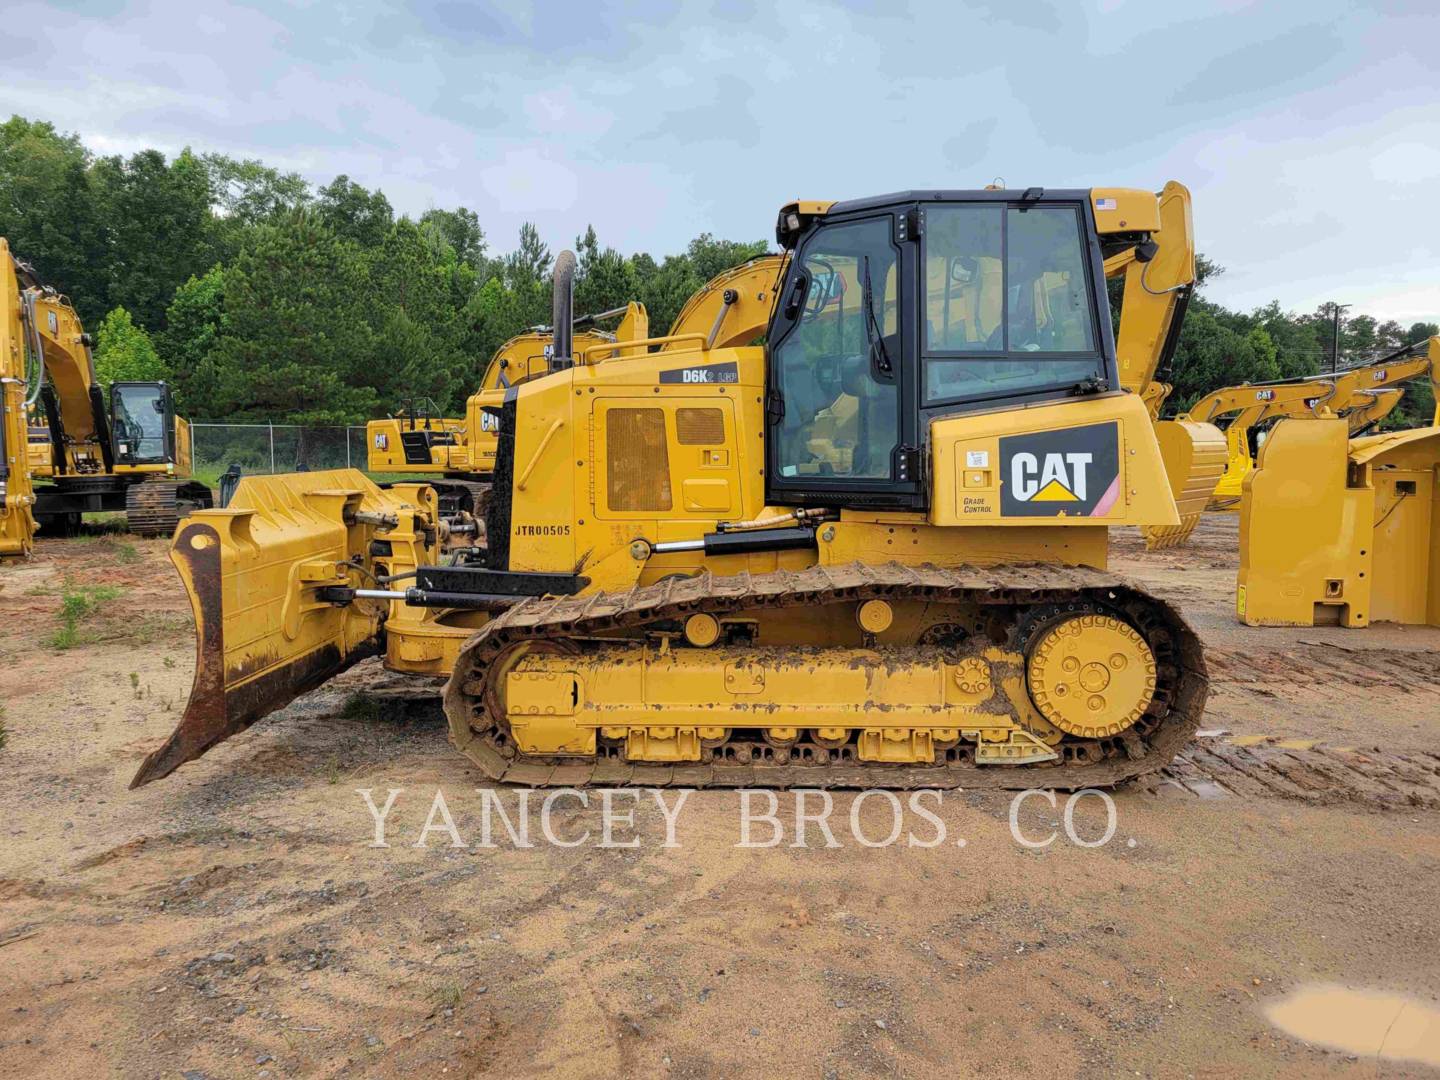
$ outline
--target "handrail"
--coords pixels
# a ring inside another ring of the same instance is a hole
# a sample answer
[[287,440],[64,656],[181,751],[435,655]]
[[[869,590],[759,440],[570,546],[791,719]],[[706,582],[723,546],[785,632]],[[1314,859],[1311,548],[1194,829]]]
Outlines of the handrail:
[[581,353],[581,363],[591,363],[592,354],[615,351],[621,349],[641,347],[648,348],[652,346],[691,340],[698,342],[702,351],[708,351],[707,335],[700,332],[691,332],[681,334],[656,337],[642,339],[600,343],[586,347]]

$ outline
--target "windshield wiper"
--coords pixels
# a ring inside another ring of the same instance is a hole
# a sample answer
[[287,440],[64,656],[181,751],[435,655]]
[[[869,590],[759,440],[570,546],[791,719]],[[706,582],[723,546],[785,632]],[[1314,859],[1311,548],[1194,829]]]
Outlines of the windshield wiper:
[[870,272],[869,254],[862,256],[863,275],[862,280],[862,302],[866,311],[865,328],[868,348],[873,351],[878,342],[880,357],[879,369],[887,376],[893,374],[893,368],[884,341],[884,337],[873,310],[873,291]]

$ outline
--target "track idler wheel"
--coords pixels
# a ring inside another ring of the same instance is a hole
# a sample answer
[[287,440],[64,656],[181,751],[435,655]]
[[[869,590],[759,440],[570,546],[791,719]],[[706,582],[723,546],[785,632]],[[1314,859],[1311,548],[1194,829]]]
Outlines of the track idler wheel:
[[1040,629],[1031,641],[1026,660],[1026,677],[1031,698],[1044,718],[1065,732],[1079,738],[1096,739],[1116,735],[1133,725],[1149,709],[1158,679],[1155,656],[1138,631],[1114,615],[1092,612],[1068,615]]

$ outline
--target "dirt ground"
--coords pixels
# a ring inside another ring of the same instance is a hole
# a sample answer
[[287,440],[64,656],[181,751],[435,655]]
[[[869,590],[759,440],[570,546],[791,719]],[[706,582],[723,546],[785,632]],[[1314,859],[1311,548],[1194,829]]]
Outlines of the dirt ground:
[[[0,698],[7,737],[0,764],[0,1076],[280,1077],[361,1075],[1038,1076],[1432,1075],[1418,1062],[1303,1043],[1270,1024],[1265,1008],[1312,983],[1400,993],[1421,1009],[1440,1000],[1440,737],[1440,629],[1244,630],[1229,612],[1236,559],[1234,517],[1213,515],[1190,548],[1150,554],[1132,537],[1117,537],[1114,567],[1179,603],[1206,640],[1215,685],[1202,737],[1158,781],[1117,791],[1113,839],[1087,848],[1066,838],[1062,810],[1032,796],[1016,812],[1028,848],[1012,837],[1008,793],[949,793],[936,810],[947,837],[905,805],[902,825],[918,844],[864,847],[890,830],[891,810],[881,797],[865,799],[851,828],[852,793],[834,794],[833,849],[813,825],[796,848],[792,795],[780,798],[781,845],[742,848],[737,793],[693,793],[666,848],[666,818],[648,793],[614,838],[639,847],[601,847],[602,807],[557,800],[551,831],[576,847],[518,846],[497,822],[485,847],[478,777],[450,747],[429,690],[363,665],[161,782],[131,793],[127,780],[180,716],[193,667],[188,611],[161,542],[107,535],[46,543],[29,563],[0,570]],[[398,790],[381,849],[359,789]],[[1075,835],[1089,843],[1105,832],[1105,809],[1093,795],[1074,808]],[[440,789],[464,848],[438,826],[414,846]],[[70,648],[63,648],[61,605],[79,590]],[[518,819],[520,792],[504,790],[499,804]],[[541,833],[539,798],[532,798],[531,838]]]

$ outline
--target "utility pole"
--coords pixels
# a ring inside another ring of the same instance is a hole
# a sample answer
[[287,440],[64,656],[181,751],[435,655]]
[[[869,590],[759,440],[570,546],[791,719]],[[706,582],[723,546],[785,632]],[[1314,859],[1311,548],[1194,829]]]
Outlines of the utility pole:
[[1342,312],[1354,305],[1346,304],[1331,303],[1333,321],[1333,341],[1331,367],[1331,374],[1337,373],[1338,367],[1338,358],[1340,343],[1340,333],[1342,317]]

